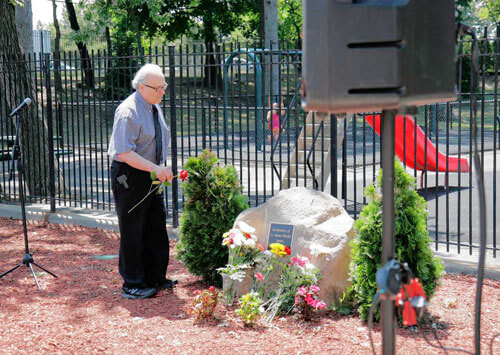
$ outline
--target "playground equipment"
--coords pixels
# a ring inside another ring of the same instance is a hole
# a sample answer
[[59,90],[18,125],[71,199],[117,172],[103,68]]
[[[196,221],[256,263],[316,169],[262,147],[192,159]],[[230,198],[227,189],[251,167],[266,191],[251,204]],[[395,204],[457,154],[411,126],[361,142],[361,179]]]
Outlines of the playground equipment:
[[[223,128],[224,140],[224,145],[228,147],[228,111],[230,108],[228,107],[229,85],[229,68],[236,56],[246,55],[249,60],[247,62],[244,66],[253,66],[255,71],[255,85],[256,111],[255,115],[256,119],[256,142],[257,150],[262,150],[264,131],[267,124],[263,120],[263,112],[265,108],[263,106],[264,99],[263,90],[263,72],[261,63],[258,55],[269,55],[273,54],[288,55],[302,55],[302,51],[292,50],[283,51],[279,50],[273,50],[257,48],[240,48],[233,51],[225,60],[223,70],[223,82],[224,104],[223,118],[224,120]],[[295,93],[293,103],[295,106],[297,92]],[[280,93],[274,93],[274,95],[280,96]],[[289,104],[287,112],[289,111],[290,107]]]
[[[446,172],[469,172],[469,164],[467,159],[448,156],[438,151],[436,147],[417,124],[411,115],[396,115],[395,120],[395,152],[399,159],[407,166],[412,169],[422,170],[420,182],[422,188],[423,184],[423,176],[427,171]],[[365,119],[378,135],[381,136],[381,114],[374,115],[366,115]],[[445,185],[447,184],[445,179]]]

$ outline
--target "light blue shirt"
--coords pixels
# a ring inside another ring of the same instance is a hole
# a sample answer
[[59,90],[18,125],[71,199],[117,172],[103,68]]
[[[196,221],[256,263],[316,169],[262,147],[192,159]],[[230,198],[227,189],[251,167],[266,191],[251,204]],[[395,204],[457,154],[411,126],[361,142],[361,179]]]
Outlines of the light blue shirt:
[[[134,151],[144,158],[154,163],[156,159],[156,149],[155,132],[152,109],[152,104],[147,103],[137,91],[124,100],[116,109],[114,119],[113,129],[108,150],[108,155],[113,159],[122,162],[118,157],[118,154]],[[158,116],[162,132],[162,163],[165,162],[168,152],[170,133],[169,127],[166,125],[164,117],[159,105],[155,105],[158,110]]]

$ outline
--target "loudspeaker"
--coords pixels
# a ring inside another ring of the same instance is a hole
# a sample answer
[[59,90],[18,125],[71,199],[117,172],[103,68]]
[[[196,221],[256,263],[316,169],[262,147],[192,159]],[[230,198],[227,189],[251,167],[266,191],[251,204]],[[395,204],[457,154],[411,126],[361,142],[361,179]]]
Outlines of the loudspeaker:
[[449,101],[455,99],[455,43],[454,0],[303,0],[303,90],[302,104],[305,110],[338,113],[348,112],[352,113],[374,111]]

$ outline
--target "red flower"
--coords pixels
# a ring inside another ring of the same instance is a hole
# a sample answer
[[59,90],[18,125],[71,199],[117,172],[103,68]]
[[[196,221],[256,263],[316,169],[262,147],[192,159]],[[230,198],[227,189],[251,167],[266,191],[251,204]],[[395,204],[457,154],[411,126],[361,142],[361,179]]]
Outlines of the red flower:
[[284,250],[288,256],[289,255],[291,254],[291,249],[287,246],[285,246]]
[[305,298],[305,300],[307,304],[312,306],[314,300],[310,294],[307,294]]
[[181,179],[181,180],[185,181],[188,177],[188,172],[186,170],[182,169],[179,174],[179,175]]
[[247,239],[251,239],[252,238],[250,234],[248,233],[244,233],[244,234]]
[[209,289],[209,291],[214,292],[215,291],[215,287],[214,286],[210,286]]

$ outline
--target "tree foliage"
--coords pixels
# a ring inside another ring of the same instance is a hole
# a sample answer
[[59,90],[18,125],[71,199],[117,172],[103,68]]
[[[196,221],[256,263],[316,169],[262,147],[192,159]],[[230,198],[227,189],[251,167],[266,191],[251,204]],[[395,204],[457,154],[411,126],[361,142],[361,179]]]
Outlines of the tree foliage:
[[[395,258],[401,262],[407,262],[415,277],[419,278],[428,298],[432,297],[443,270],[441,262],[433,253],[429,245],[431,241],[427,228],[427,210],[426,201],[416,191],[415,179],[407,173],[398,161],[395,161],[395,194],[394,198],[395,208],[394,228],[395,240]],[[371,200],[363,209],[359,219],[354,223],[359,236],[352,241],[351,264],[351,285],[347,292],[338,309],[342,309],[356,305],[362,319],[367,320],[373,297],[377,291],[376,272],[381,266],[382,248],[382,197],[377,194],[375,185],[370,185],[365,190],[365,195]],[[382,183],[382,173],[379,173],[376,187],[380,188]],[[380,315],[375,312],[376,320]]]
[[297,44],[297,48],[302,48],[302,41],[301,37],[302,31],[302,1],[298,0],[278,0],[279,16],[278,31],[280,40],[293,40]]
[[475,0],[475,8],[477,9],[479,17],[483,20],[494,23],[500,22],[500,0]]
[[184,210],[181,221],[179,236],[180,240],[177,246],[179,251],[178,258],[183,261],[190,272],[203,277],[204,281],[217,285],[221,285],[221,278],[216,269],[222,267],[227,263],[228,255],[227,247],[222,246],[222,235],[231,228],[238,214],[248,207],[247,198],[242,195],[236,172],[233,166],[221,167],[217,166],[218,160],[212,152],[206,150],[198,157],[190,157],[184,167],[189,173],[188,181],[182,183],[185,199]]

